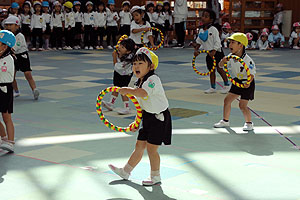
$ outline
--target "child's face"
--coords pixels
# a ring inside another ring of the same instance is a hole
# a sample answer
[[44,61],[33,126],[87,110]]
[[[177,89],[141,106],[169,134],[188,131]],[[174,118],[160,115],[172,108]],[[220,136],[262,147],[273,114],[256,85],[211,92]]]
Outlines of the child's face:
[[24,8],[24,12],[27,13],[30,11],[30,7],[27,5],[25,5]]
[[148,12],[153,13],[154,11],[154,7],[149,7]]
[[5,29],[10,31],[14,33],[18,30],[19,26],[15,24],[5,24]]
[[80,5],[76,5],[75,8],[76,11],[80,11]]
[[267,36],[266,35],[262,35],[264,36],[261,36],[261,39],[264,43],[267,39]]
[[141,14],[137,12],[133,12],[133,17],[134,21],[138,24],[141,23],[142,19],[142,15]]
[[121,43],[118,48],[118,53],[121,57],[122,56],[126,54],[130,53],[130,51],[128,51]]
[[204,24],[208,24],[212,22],[212,18],[211,20],[210,15],[208,12],[203,12],[201,19],[203,23]]
[[18,12],[18,8],[11,8],[12,15],[13,14],[19,13]]
[[99,11],[103,11],[104,10],[104,6],[103,5],[99,5],[98,7]]
[[8,48],[7,45],[6,45],[1,42],[0,43],[0,55],[2,55],[6,50]]
[[110,4],[109,7],[110,10],[113,11],[115,7],[114,5]]
[[232,40],[230,40],[229,48],[232,54],[236,54],[240,52],[243,48],[243,45],[240,43],[236,41]]
[[39,5],[37,5],[34,7],[36,12],[40,12],[41,10],[41,6]]
[[87,9],[90,13],[91,12],[93,8],[94,7],[90,4],[87,5]]
[[157,9],[160,11],[161,11],[163,7],[160,5],[156,7],[158,8]]
[[60,12],[61,8],[59,5],[56,5],[55,7],[55,11],[58,12]]
[[300,33],[300,27],[296,27],[295,31],[298,33]]
[[279,30],[272,30],[272,32],[275,36],[276,35],[279,33]]
[[153,63],[150,67],[148,63],[149,62],[141,61],[136,61],[134,62],[133,63],[133,71],[136,77],[139,78],[143,78],[148,72],[154,68]]
[[128,5],[124,5],[123,8],[124,11],[129,11],[129,6]]
[[169,5],[165,5],[164,8],[167,12],[169,9]]
[[48,7],[44,7],[42,8],[44,13],[48,13],[49,10]]

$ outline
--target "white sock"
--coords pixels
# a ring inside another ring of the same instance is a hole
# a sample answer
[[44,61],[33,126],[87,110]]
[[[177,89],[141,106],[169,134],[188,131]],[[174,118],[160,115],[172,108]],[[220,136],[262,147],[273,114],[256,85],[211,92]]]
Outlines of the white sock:
[[133,169],[134,168],[127,163],[123,168],[126,173],[130,174]]
[[159,170],[155,171],[152,171],[151,169],[151,177],[158,176],[160,176],[160,171]]
[[129,108],[129,101],[124,101],[124,108],[130,109]]
[[114,104],[117,98],[116,96],[111,95],[110,103]]

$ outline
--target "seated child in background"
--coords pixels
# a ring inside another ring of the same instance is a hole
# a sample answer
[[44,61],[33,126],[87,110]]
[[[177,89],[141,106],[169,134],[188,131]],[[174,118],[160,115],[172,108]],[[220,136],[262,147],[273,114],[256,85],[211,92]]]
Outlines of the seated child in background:
[[221,42],[224,48],[227,48],[229,43],[227,39],[229,37],[233,34],[233,32],[231,26],[228,22],[225,22],[222,27],[222,29]]
[[256,49],[256,43],[253,39],[253,37],[252,33],[249,32],[247,33],[246,34],[248,40],[248,44],[246,48],[248,50],[252,50]]
[[279,28],[278,25],[273,25],[272,27],[272,31],[268,37],[268,40],[270,43],[271,48],[277,47],[284,48],[284,46],[285,40],[283,35],[279,32]]
[[300,48],[300,22],[295,22],[293,25],[293,30],[290,36],[289,43],[289,44],[291,48],[299,50]]
[[268,33],[266,32],[262,32],[260,37],[257,43],[257,48],[260,50],[271,50],[273,49],[269,47],[268,37]]

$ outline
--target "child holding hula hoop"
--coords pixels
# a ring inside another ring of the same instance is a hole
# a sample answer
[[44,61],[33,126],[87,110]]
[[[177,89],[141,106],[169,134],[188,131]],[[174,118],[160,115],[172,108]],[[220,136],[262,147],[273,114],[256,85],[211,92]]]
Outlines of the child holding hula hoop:
[[[154,185],[160,183],[161,179],[160,174],[160,157],[158,151],[159,146],[163,143],[166,145],[171,145],[171,131],[172,133],[171,116],[168,109],[169,105],[159,77],[154,72],[158,65],[158,57],[151,51],[144,47],[142,47],[137,52],[133,60],[133,71],[138,79],[135,88],[121,88],[119,91],[121,95],[131,94],[136,97],[143,111],[143,127],[139,129],[139,132],[134,152],[131,155],[126,165],[122,168],[118,168],[113,165],[109,165],[111,170],[122,178],[128,180],[131,172],[141,160],[145,149],[147,149],[151,167],[151,171],[150,178],[142,182],[143,185],[148,186]],[[139,128],[137,127],[131,131],[135,131]]]
[[[245,51],[245,47],[248,45],[248,41],[247,36],[243,33],[235,33],[227,39],[231,40],[230,41],[229,48],[232,53],[228,55],[235,55],[243,59],[250,71],[251,76],[250,83],[245,85],[245,88],[240,88],[233,84],[232,85],[227,95],[224,100],[223,119],[214,125],[215,128],[221,128],[229,126],[229,119],[231,108],[231,104],[236,98],[240,97],[239,105],[240,109],[243,113],[245,119],[245,123],[243,129],[245,131],[249,131],[253,130],[253,123],[251,120],[251,112],[247,106],[249,100],[254,100],[255,83],[254,78],[256,73],[256,69],[254,61],[251,58]],[[219,63],[219,67],[223,67],[226,62],[231,66],[232,71],[234,80],[239,83],[245,83],[247,80],[247,75],[246,71],[244,67],[241,63],[231,59],[231,60],[227,61],[224,57]]]
[[[220,61],[224,56],[224,52],[223,52],[219,34],[219,32],[216,27],[213,26],[214,23],[216,19],[216,15],[215,12],[209,9],[205,9],[202,14],[202,18],[201,18],[203,25],[199,32],[199,35],[196,40],[197,45],[196,45],[195,49],[194,56],[198,56],[199,54],[198,50],[202,44],[203,49],[211,52],[206,57],[206,61],[208,70],[211,70],[213,66],[213,56],[215,56],[217,67],[216,67],[218,72],[221,76],[224,82],[225,87],[221,90],[221,93],[225,94],[228,92],[229,88],[229,83],[224,70],[218,67],[218,64]],[[211,88],[208,89],[204,91],[206,94],[215,93],[216,91],[216,75],[215,70],[211,73],[210,74],[210,78]]]

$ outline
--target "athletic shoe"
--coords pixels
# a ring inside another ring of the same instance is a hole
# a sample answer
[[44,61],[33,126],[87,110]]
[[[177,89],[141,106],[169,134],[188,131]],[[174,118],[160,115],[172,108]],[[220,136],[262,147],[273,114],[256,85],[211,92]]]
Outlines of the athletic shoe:
[[43,51],[45,49],[42,48],[38,48],[38,51]]
[[227,94],[229,92],[230,88],[230,86],[225,86],[221,89],[223,90],[220,90],[220,93],[223,94]]
[[61,46],[60,48],[59,46],[58,50],[62,50]]
[[31,48],[31,51],[36,51],[36,48]]
[[225,120],[220,120],[218,123],[214,124],[214,128],[223,128],[231,126],[230,125],[229,121],[227,122],[223,121]]
[[57,50],[54,46],[52,49],[53,50]]
[[67,50],[67,48],[69,47],[65,46],[64,45],[63,50]]
[[105,48],[102,46],[100,46],[99,49],[102,50]]
[[109,49],[113,49],[113,47],[109,45],[109,46],[106,47]]
[[38,89],[37,88],[33,90],[33,94],[34,100],[38,100],[40,94]]
[[107,166],[109,166],[109,167],[114,173],[118,175],[122,178],[126,180],[128,180],[128,179],[130,175],[129,173],[125,172],[123,168],[118,168],[111,164]]
[[184,45],[179,44],[173,47],[175,49],[180,49],[184,48]]
[[74,50],[78,50],[78,46],[74,46],[73,50],[74,48]]
[[86,47],[83,49],[88,50],[89,49],[88,46],[84,46]]
[[299,46],[293,46],[293,49],[299,50],[300,48]]
[[210,88],[206,90],[203,92],[207,94],[216,93],[216,89],[212,88]]
[[5,150],[9,152],[14,152],[14,144],[10,142],[3,140],[2,141],[2,142],[0,146],[0,150],[1,149]]
[[19,91],[17,92],[14,91],[14,98],[19,97],[20,96],[20,92]]
[[93,50],[94,49],[91,45],[89,48],[89,50]]
[[117,114],[124,115],[130,114],[130,108],[123,108],[117,111],[119,113]]
[[95,46],[97,47],[95,48],[99,50],[101,48],[99,46]]
[[281,43],[280,48],[284,48],[284,45],[282,44]]
[[152,186],[158,184],[162,183],[161,182],[161,177],[159,176],[152,176],[152,177],[147,179],[143,181],[142,182],[143,185],[146,186]]
[[81,46],[78,45],[77,48],[80,49],[81,49]]
[[250,125],[250,123],[245,123],[243,127],[243,131],[252,131],[254,129],[254,125],[252,121]]
[[104,101],[102,102],[104,107],[108,109],[109,111],[113,111],[113,104],[109,102]]

